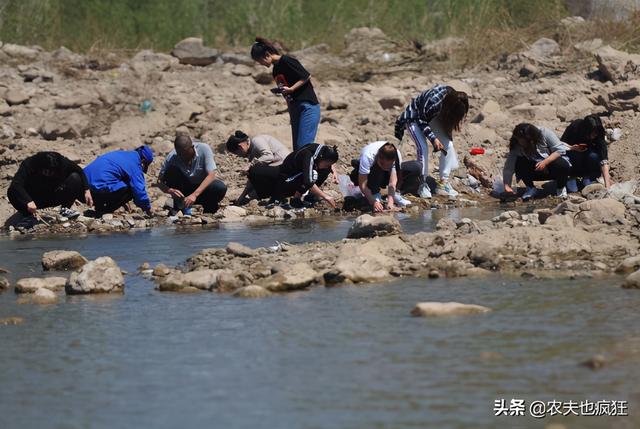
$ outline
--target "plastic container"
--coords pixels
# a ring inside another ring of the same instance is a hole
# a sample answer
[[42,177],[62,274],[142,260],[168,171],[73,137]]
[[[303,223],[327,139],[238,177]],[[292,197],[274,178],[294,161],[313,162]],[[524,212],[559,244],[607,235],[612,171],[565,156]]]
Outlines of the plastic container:
[[477,148],[473,147],[475,148],[471,148],[470,153],[472,155],[480,155],[485,154],[485,149],[483,148]]
[[140,111],[146,114],[147,113],[151,111],[153,107],[153,105],[151,101],[147,99],[146,99],[141,103],[140,107]]

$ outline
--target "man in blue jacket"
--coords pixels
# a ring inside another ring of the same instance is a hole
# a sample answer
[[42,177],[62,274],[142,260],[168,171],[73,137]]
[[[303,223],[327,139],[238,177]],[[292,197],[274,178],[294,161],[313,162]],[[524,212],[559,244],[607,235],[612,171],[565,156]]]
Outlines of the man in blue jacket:
[[151,209],[150,200],[147,193],[144,175],[153,160],[153,152],[150,147],[144,145],[132,151],[116,150],[100,156],[86,167],[84,171],[89,183],[95,206],[96,212],[100,214],[113,212],[133,199],[136,205],[149,214]]

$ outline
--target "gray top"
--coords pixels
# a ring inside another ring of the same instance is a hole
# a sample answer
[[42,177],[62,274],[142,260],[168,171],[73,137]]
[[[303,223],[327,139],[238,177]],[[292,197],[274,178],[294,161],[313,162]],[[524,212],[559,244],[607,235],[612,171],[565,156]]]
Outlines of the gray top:
[[508,153],[503,170],[503,183],[511,185],[512,178],[515,171],[516,162],[518,157],[525,157],[538,162],[544,160],[551,154],[555,152],[559,152],[561,156],[565,156],[568,149],[568,145],[560,140],[553,130],[543,127],[538,127],[542,135],[542,140],[536,147],[536,152],[534,156],[529,156],[525,154],[521,146],[516,146]]
[[256,135],[250,139],[250,144],[248,158],[251,164],[264,163],[273,166],[279,166],[290,152],[280,141],[271,136],[262,134],[264,135]]
[[187,177],[192,184],[200,184],[206,177],[210,173],[217,169],[214,159],[213,152],[209,145],[195,140],[192,141],[195,149],[195,156],[189,165],[185,164],[180,157],[177,156],[175,149],[170,152],[163,164],[159,176],[162,180],[165,173],[170,166],[175,166]]

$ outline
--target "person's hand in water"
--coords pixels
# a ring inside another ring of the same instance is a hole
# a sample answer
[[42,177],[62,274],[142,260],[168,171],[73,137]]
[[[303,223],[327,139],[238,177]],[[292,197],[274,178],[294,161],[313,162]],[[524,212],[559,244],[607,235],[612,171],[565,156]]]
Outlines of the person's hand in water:
[[32,202],[27,203],[27,210],[30,214],[34,214],[36,213],[38,208],[37,207],[34,201],[30,201]]
[[333,198],[325,194],[322,198],[325,201],[333,208],[335,209],[336,208],[336,204]]

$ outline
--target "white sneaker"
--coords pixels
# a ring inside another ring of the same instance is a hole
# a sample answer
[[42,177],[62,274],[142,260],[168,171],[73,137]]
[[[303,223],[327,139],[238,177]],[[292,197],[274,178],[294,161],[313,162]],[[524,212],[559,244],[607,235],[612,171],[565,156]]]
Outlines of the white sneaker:
[[567,192],[567,188],[565,187],[561,187],[563,188],[558,189],[556,195],[560,198],[565,199],[568,197]]
[[398,192],[396,192],[393,197],[395,204],[399,206],[400,207],[405,207],[411,205],[410,201],[402,197],[402,195]]
[[591,179],[587,178],[583,178],[582,181],[583,186],[585,187],[593,183]]
[[571,178],[573,179],[569,179],[566,186],[568,192],[570,193],[574,193],[578,192],[578,188],[577,183],[575,178]]
[[421,184],[419,188],[418,193],[420,197],[426,199],[430,199],[432,196],[431,191],[428,185],[423,183],[424,184]]
[[439,181],[438,180],[437,185],[436,193],[439,195],[449,196],[451,198],[455,198],[457,197],[459,193],[454,189],[448,181]]
[[533,187],[527,187],[525,192],[522,196],[522,200],[525,201],[535,197],[537,193],[537,188]]

